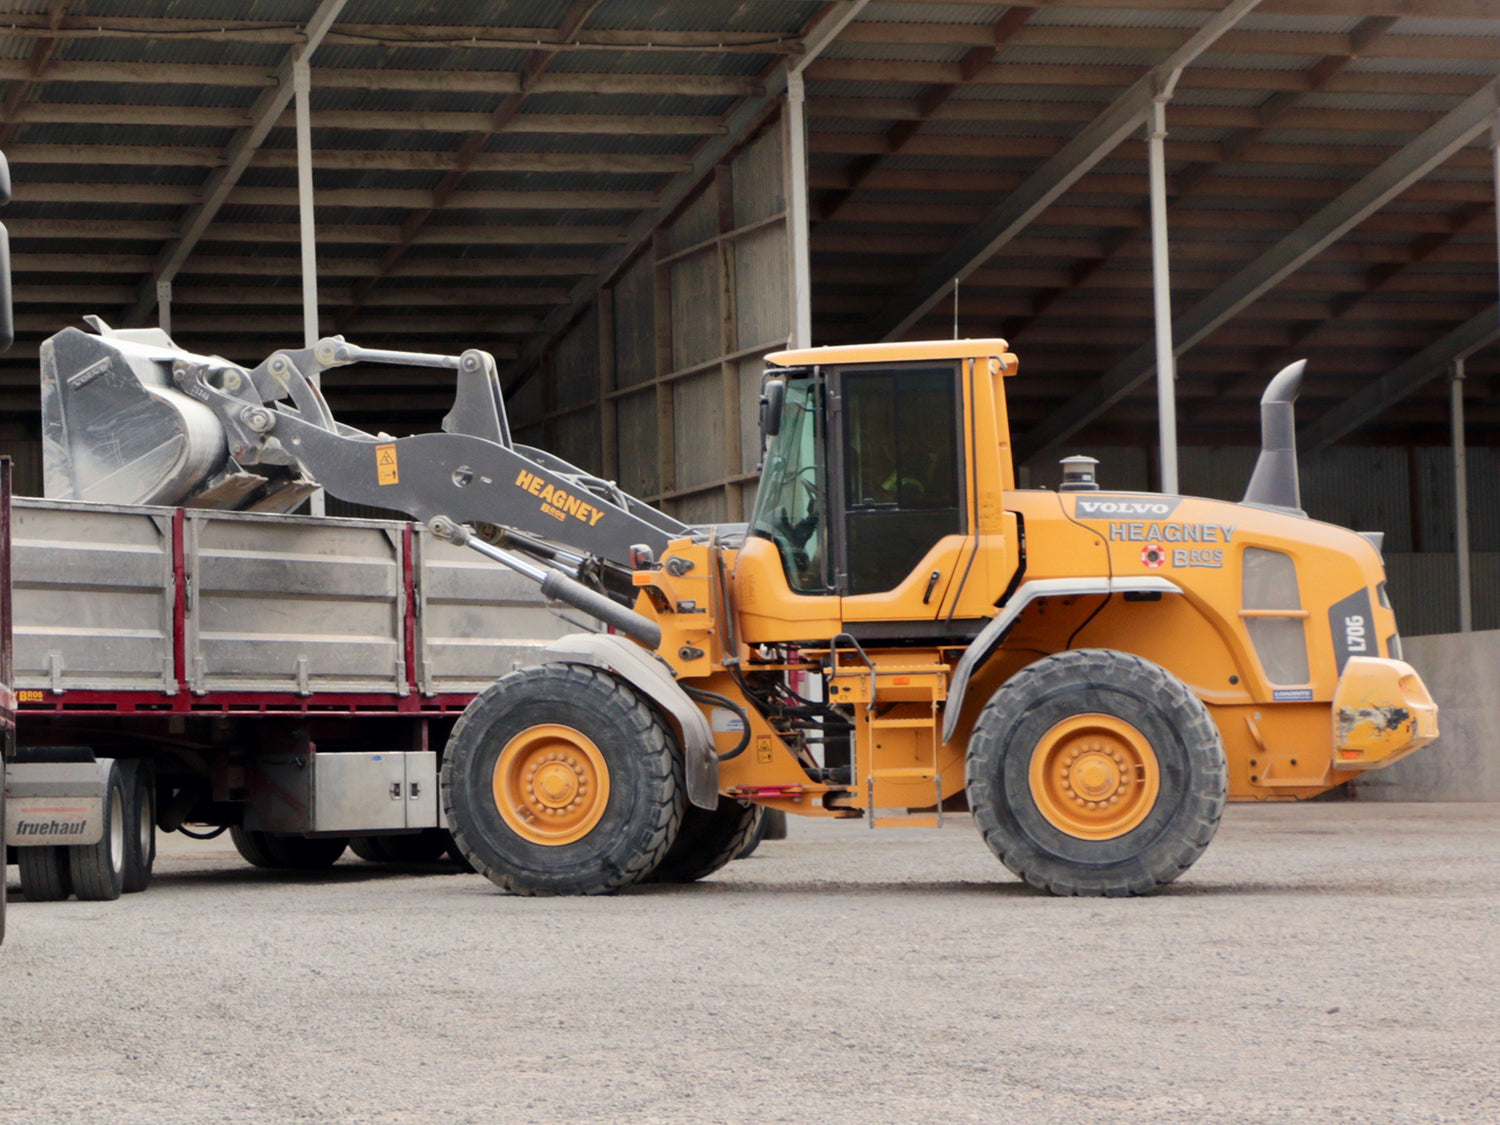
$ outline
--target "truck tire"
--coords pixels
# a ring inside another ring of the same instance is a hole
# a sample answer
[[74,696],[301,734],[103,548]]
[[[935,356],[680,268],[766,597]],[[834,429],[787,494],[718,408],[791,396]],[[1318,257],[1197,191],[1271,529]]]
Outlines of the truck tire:
[[764,808],[734,798],[721,796],[716,809],[707,810],[690,805],[686,807],[680,829],[674,842],[657,868],[651,872],[646,881],[656,883],[688,883],[697,881],[718,870],[740,855],[749,843],[755,840],[764,822]]
[[100,840],[93,844],[68,846],[69,866],[74,893],[80,901],[112,901],[119,898],[122,892],[130,841],[129,827],[132,817],[125,771],[118,761],[109,766],[103,797],[103,832]]
[[616,678],[592,667],[552,664],[512,672],[474,698],[456,724],[447,745],[442,773],[442,797],[453,839],[474,868],[504,890],[523,895],[607,894],[641,881],[662,862],[678,832],[685,803],[682,754],[666,721],[632,688]]
[[235,826],[231,830],[231,838],[237,850],[246,861],[257,867],[282,870],[317,870],[330,867],[341,858],[349,843],[347,837],[315,837],[281,836]]
[[374,838],[376,844],[388,862],[407,864],[433,863],[443,858],[448,848],[448,839],[441,829],[431,828],[416,833]]
[[273,869],[279,866],[265,847],[267,833],[245,829],[240,826],[231,826],[230,831],[231,841],[242,858],[251,865],[262,868]]
[[443,858],[449,847],[449,840],[442,830],[433,828],[403,835],[355,837],[350,840],[349,847],[360,858],[368,862],[412,864],[435,862]]
[[349,848],[358,858],[367,862],[378,863],[388,862],[388,858],[381,848],[379,838],[368,836],[357,836],[351,838],[349,842]]
[[155,854],[155,780],[148,761],[126,762],[128,776],[126,829],[127,835],[126,865],[122,882],[122,892],[137,893],[146,889],[152,880]]
[[16,848],[16,856],[23,894],[28,902],[58,901],[67,899],[72,893],[68,848],[60,846],[27,846]]
[[1214,836],[1226,801],[1227,768],[1221,738],[1204,705],[1179,679],[1158,665],[1121,652],[1093,649],[1056,653],[1023,669],[997,690],[979,715],[966,753],[966,785],[970,809],[988,846],[1010,870],[1034,886],[1059,895],[1123,896],[1149,893],[1173,881],[1196,860]]

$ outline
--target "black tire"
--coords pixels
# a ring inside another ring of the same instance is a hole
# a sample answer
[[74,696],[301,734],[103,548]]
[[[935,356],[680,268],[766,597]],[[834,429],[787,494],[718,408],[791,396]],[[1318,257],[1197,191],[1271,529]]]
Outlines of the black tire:
[[360,858],[370,862],[407,864],[430,863],[441,859],[449,848],[449,837],[439,829],[427,829],[416,833],[387,836],[354,837],[349,842],[350,849]]
[[416,864],[433,863],[443,858],[449,845],[448,837],[442,830],[434,828],[420,831],[416,833],[373,838],[379,849],[389,863]]
[[735,857],[737,859],[745,859],[753,855],[763,841],[770,840],[784,840],[787,836],[787,815],[784,810],[764,807],[760,825],[754,834]]
[[21,890],[28,902],[58,901],[66,899],[73,893],[67,847],[58,846],[26,846],[15,849],[21,884]]
[[231,838],[237,850],[246,861],[257,867],[282,870],[317,870],[330,867],[342,857],[350,841],[345,837],[315,837],[281,836],[235,826],[231,830]]
[[145,890],[152,880],[155,854],[155,778],[148,761],[125,762],[128,777],[126,830],[127,838],[126,864],[122,881],[122,892],[137,893]]
[[[678,832],[684,809],[683,760],[670,727],[635,690],[614,677],[591,667],[552,664],[523,669],[506,676],[474,698],[458,721],[448,742],[442,773],[442,796],[450,831],[462,854],[478,871],[504,890],[521,895],[608,894],[642,880],[663,861]],[[536,779],[547,770],[549,792],[540,792]],[[497,786],[506,790],[505,808],[496,798]]]
[[104,789],[103,810],[103,828],[101,839],[93,844],[68,846],[69,866],[74,893],[80,901],[112,901],[119,898],[122,892],[129,851],[129,829],[131,818],[126,772],[118,762],[112,762],[109,768]]
[[348,848],[360,859],[372,863],[384,863],[389,861],[380,844],[379,837],[363,836],[351,837]]
[[260,868],[274,869],[279,866],[265,845],[269,837],[265,833],[246,829],[238,825],[230,827],[230,837],[237,851],[247,863]]
[[697,881],[718,870],[734,859],[753,841],[764,823],[764,811],[761,807],[722,795],[715,810],[707,810],[691,805],[687,806],[677,837],[660,864],[649,875],[646,881],[657,883],[688,883]]
[[762,838],[766,840],[775,841],[786,840],[788,832],[788,815],[783,809],[766,808],[764,817],[765,831]]
[[442,833],[447,844],[446,853],[450,860],[465,873],[477,873],[474,867],[454,840],[450,831],[443,829]]
[[[1147,660],[1110,650],[1077,650],[1051,655],[1023,669],[997,690],[978,717],[967,751],[966,781],[969,804],[985,842],[1007,867],[1032,885],[1059,895],[1132,895],[1149,893],[1173,881],[1199,857],[1215,834],[1226,799],[1227,770],[1221,738],[1204,705],[1177,677]],[[1121,759],[1119,771],[1106,758]]]

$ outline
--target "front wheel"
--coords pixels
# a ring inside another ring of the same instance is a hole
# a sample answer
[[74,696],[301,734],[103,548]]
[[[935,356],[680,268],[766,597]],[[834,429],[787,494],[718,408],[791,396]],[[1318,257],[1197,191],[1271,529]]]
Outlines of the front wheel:
[[1173,881],[1199,857],[1216,831],[1226,799],[1227,772],[1222,741],[1203,703],[1171,672],[1135,656],[1108,650],[1078,650],[1054,654],[1026,667],[998,689],[978,717],[967,751],[966,784],[970,808],[988,846],[1010,870],[1035,886],[1060,895],[1127,895],[1148,893]]
[[640,881],[663,861],[677,834],[684,808],[683,759],[671,729],[632,687],[595,668],[569,665],[547,665],[514,671],[474,698],[456,724],[447,745],[442,774],[442,794],[450,831],[462,855],[501,889],[528,895],[606,894]]

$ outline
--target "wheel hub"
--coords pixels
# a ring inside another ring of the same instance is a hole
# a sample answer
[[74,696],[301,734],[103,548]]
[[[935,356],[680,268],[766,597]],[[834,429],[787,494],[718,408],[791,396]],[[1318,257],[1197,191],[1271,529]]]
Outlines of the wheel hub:
[[1038,810],[1055,828],[1082,839],[1111,839],[1125,834],[1142,823],[1155,803],[1160,784],[1159,765],[1150,744],[1136,727],[1114,716],[1092,713],[1066,719],[1047,731],[1033,750],[1029,773],[1031,795]]
[[587,775],[581,763],[572,754],[556,753],[531,770],[531,790],[538,804],[546,810],[558,815],[582,801],[587,791]]
[[518,733],[503,747],[497,759],[493,777],[493,794],[500,816],[515,833],[530,843],[553,846],[576,842],[595,828],[607,808],[609,793],[609,771],[605,758],[593,741],[578,730],[562,724],[541,724]]

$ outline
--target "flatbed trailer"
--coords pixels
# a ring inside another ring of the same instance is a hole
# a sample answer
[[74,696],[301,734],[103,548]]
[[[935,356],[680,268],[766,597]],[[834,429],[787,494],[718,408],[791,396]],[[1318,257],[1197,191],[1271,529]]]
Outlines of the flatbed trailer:
[[436,791],[439,752],[455,719],[474,695],[514,668],[537,661],[544,645],[570,628],[547,609],[531,583],[407,522],[110,505],[18,498],[11,504],[17,749],[6,774],[10,805],[5,841],[28,898],[111,898],[149,883],[155,830],[232,831],[243,855],[266,867],[307,867],[333,862],[351,840],[366,858],[438,858],[448,844]]

